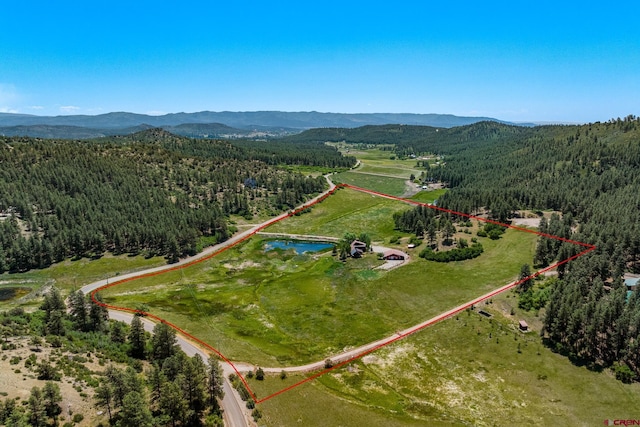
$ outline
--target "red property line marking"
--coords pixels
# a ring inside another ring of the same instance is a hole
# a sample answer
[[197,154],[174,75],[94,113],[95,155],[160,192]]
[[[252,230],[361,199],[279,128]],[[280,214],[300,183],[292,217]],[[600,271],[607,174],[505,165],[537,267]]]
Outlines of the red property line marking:
[[[508,224],[501,223],[497,221],[447,209],[425,203],[418,202],[346,184],[340,184],[319,198],[292,211],[287,215],[276,218],[256,228],[252,232],[232,243],[204,257],[173,267],[162,270],[120,280],[100,287],[91,292],[91,298],[94,303],[110,309],[129,312],[145,316],[166,324],[181,334],[215,354],[231,366],[246,388],[255,403],[261,403],[295,388],[380,349],[407,337],[469,308],[500,293],[513,288],[526,281],[595,250],[596,246]],[[527,277],[504,286],[464,304],[439,315],[387,340],[382,339],[382,343],[365,350],[330,367],[319,371],[300,381],[261,399],[257,398],[245,379],[234,364],[218,350],[175,325],[151,313],[126,307],[113,306],[99,301],[95,298],[95,294],[102,290],[138,279],[151,277],[173,271],[177,271],[210,259],[247,240],[260,231],[284,219],[292,216],[323,201],[337,190],[342,187],[414,205],[419,205],[443,212],[484,222],[496,224],[505,227],[585,247],[586,249],[579,253],[536,272]]]

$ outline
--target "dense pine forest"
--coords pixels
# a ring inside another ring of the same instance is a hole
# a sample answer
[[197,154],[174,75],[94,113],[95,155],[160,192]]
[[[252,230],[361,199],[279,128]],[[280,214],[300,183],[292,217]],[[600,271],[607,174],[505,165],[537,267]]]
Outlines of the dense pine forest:
[[196,253],[205,242],[210,244],[226,240],[233,231],[229,226],[229,216],[234,214],[250,218],[255,214],[272,215],[291,208],[323,190],[327,184],[323,177],[309,177],[283,169],[276,165],[309,165],[332,168],[353,166],[355,159],[343,156],[335,149],[322,144],[303,144],[285,149],[283,143],[229,142],[178,137],[157,128],[132,135],[84,141],[64,141],[23,138],[0,138],[0,273],[6,271],[17,272],[46,267],[69,257],[98,257],[106,252],[154,255],[165,255],[170,262],[176,262],[179,257]]
[[[640,122],[635,116],[629,116],[623,119],[577,126],[543,126],[531,128],[488,122],[448,129],[394,125],[353,129],[317,129],[292,137],[310,142],[322,140],[374,145],[395,143],[395,154],[401,156],[438,154],[442,160],[438,166],[427,167],[425,161],[417,160],[419,166],[425,166],[422,178],[426,181],[441,181],[451,189],[438,201],[440,206],[462,212],[475,214],[487,212],[495,219],[508,222],[516,210],[529,209],[536,211],[551,210],[559,212],[541,223],[541,230],[551,234],[596,245],[598,249],[559,270],[559,280],[553,281],[546,310],[543,333],[548,344],[576,362],[598,369],[612,366],[620,380],[640,380],[640,291],[629,292],[622,279],[625,274],[640,272]],[[576,254],[580,249],[575,245],[542,238],[538,244],[535,260],[536,267],[541,267]],[[428,227],[431,218],[420,218],[417,211],[396,221],[399,228],[408,229]]]

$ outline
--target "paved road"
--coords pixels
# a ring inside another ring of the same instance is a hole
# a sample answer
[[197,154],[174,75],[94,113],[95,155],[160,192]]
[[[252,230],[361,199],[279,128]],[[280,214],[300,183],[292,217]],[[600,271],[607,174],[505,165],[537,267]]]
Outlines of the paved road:
[[[267,226],[287,217],[289,213],[284,213],[260,224],[255,225],[222,243],[207,248],[202,252],[192,257],[186,258],[176,263],[130,273],[94,282],[81,287],[83,293],[88,294],[102,287],[115,282],[187,266],[213,256],[227,248],[249,237]],[[252,420],[246,406],[228,380],[229,374],[235,373],[235,369],[228,362],[221,363],[224,374],[224,388],[225,395],[221,405],[224,410],[225,425],[229,427],[246,427],[255,425]],[[210,354],[180,334],[177,334],[178,344],[189,357],[199,353],[206,362]],[[130,323],[133,317],[132,313],[109,309],[109,318]],[[330,188],[298,208],[302,208],[317,201],[333,191],[336,187],[327,175],[326,178]],[[150,319],[143,318],[145,330],[152,332],[155,325]],[[236,369],[249,370],[249,365],[236,364]]]
[[[223,370],[224,380],[223,388],[224,392],[224,397],[221,402],[221,405],[224,410],[223,414],[225,426],[232,427],[245,427],[255,425],[252,420],[250,412],[235,390],[231,385],[228,379],[229,374],[235,372],[232,366],[224,361],[221,364]],[[177,343],[186,354],[191,357],[198,353],[206,363],[210,354],[189,340],[178,334],[176,337]],[[109,310],[109,318],[130,324],[134,315],[131,313],[113,310]],[[147,332],[152,332],[156,324],[147,318],[141,317],[144,327]]]
[[[206,258],[209,258],[229,247],[247,238],[270,225],[279,221],[290,215],[286,212],[261,223],[257,224],[246,230],[233,236],[224,242],[206,248],[201,252],[191,257],[184,258],[178,262],[144,270],[125,274],[87,284],[80,289],[86,294],[90,293],[97,289],[114,282],[160,272],[179,268],[196,263]],[[331,188],[301,205],[296,209],[301,209],[309,205],[314,203],[334,190],[336,186],[327,175],[325,177]]]
[[[382,339],[327,357],[333,362],[334,366],[345,364],[390,344],[464,310],[478,303],[515,286],[517,282],[512,282],[488,293],[451,309],[432,318]],[[225,379],[224,387],[225,397],[221,405],[225,411],[225,426],[249,426],[253,425],[244,404],[228,381],[228,375],[236,370],[244,372],[254,369],[252,365],[244,363],[234,363],[235,367],[228,363],[222,363]],[[141,276],[174,268],[178,266],[185,266],[214,255],[224,249],[256,233],[271,224],[287,216],[286,213],[275,218],[255,226],[237,235],[223,243],[207,249],[202,253],[176,264],[154,268],[117,277],[116,280]],[[282,371],[289,372],[299,372],[320,371],[324,370],[326,357],[323,360],[304,365],[284,368],[280,367],[262,368],[266,372],[278,373]],[[200,354],[204,360],[208,360],[208,353],[191,341],[178,334],[178,343],[188,355]],[[109,310],[110,318],[130,322],[133,314],[113,310]],[[107,284],[109,280],[102,280],[85,286],[81,288],[83,292],[88,293]],[[148,319],[144,318],[145,329],[152,330],[155,324]],[[306,204],[311,203],[323,196],[335,187],[327,176],[331,189]],[[365,190],[367,192],[385,197],[385,195]],[[387,196],[394,199],[398,198]]]

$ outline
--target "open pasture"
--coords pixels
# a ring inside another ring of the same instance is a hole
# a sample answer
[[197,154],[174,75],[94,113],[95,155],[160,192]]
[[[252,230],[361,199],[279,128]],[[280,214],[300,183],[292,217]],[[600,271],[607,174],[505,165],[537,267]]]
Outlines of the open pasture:
[[[622,384],[609,372],[595,372],[573,364],[567,359],[543,346],[537,332],[523,333],[517,331],[517,319],[489,304],[481,307],[494,315],[490,319],[473,312],[465,312],[325,375],[292,391],[290,398],[275,398],[260,404],[266,426],[292,425],[301,418],[307,426],[336,425],[359,425],[357,417],[364,417],[369,425],[393,425],[403,426],[426,425],[599,425],[607,418],[633,419],[636,403],[640,397],[640,384]],[[270,375],[264,381],[250,380],[250,386],[261,397],[303,379],[303,375],[291,375],[282,381],[278,375]]]
[[[288,366],[315,361],[383,337],[419,322],[513,280],[524,263],[530,262],[535,245],[535,236],[510,230],[499,240],[481,239],[486,252],[476,259],[448,264],[430,262],[416,258],[402,267],[386,272],[373,269],[381,263],[374,254],[341,262],[332,253],[296,255],[291,251],[263,251],[264,240],[254,238],[223,253],[213,259],[185,269],[131,282],[106,290],[103,295],[109,304],[131,307],[141,306],[214,346],[229,358],[266,366]],[[411,208],[403,203],[342,189],[306,214],[289,218],[265,230],[269,232],[324,235],[340,237],[346,232],[369,232],[374,240],[387,241],[393,234],[392,212]]]

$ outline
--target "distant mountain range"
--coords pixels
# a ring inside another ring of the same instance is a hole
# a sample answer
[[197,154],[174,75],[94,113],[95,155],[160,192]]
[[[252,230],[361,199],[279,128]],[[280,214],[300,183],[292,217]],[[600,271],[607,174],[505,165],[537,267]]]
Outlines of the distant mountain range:
[[368,125],[399,124],[429,126],[447,128],[471,124],[482,121],[493,121],[507,123],[496,119],[487,117],[465,117],[443,114],[364,113],[358,114],[336,113],[263,111],[251,112],[213,112],[205,111],[194,113],[175,113],[157,116],[123,112],[116,112],[98,115],[41,116],[5,113],[0,113],[0,135],[11,136],[30,136],[48,138],[91,138],[119,134],[127,134],[153,127],[160,127],[175,134],[193,137],[250,138],[276,137],[299,132],[307,129],[328,127],[337,128],[352,128]]

